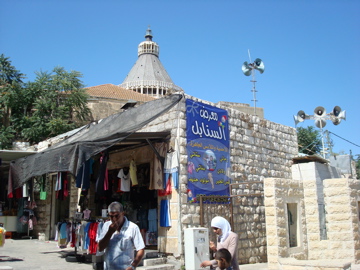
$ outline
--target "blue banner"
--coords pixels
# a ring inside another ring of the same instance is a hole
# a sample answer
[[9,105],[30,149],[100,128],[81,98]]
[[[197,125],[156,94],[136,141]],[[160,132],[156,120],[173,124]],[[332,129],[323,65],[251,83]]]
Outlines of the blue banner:
[[229,185],[231,181],[230,177],[230,160],[229,147],[230,143],[228,117],[227,111],[213,106],[187,99],[186,104],[187,128],[187,145],[188,163],[187,167],[188,171],[188,188],[187,193],[189,202],[197,202],[197,196],[202,195],[216,195],[229,196]]

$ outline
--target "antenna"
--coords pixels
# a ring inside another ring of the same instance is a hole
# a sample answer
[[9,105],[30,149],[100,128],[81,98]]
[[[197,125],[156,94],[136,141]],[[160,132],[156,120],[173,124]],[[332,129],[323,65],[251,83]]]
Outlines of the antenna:
[[253,80],[249,81],[253,83],[253,87],[251,91],[253,92],[253,97],[252,101],[254,102],[254,115],[257,116],[256,109],[256,101],[257,103],[256,94],[257,90],[256,89],[256,81],[257,83],[255,76],[255,69],[259,71],[261,75],[263,73],[265,69],[264,64],[260,58],[256,58],[254,62],[252,63],[250,52],[249,48],[248,50],[249,60],[250,63],[249,63],[245,61],[242,66],[242,70],[244,74],[244,75],[248,76],[252,75],[252,79]]

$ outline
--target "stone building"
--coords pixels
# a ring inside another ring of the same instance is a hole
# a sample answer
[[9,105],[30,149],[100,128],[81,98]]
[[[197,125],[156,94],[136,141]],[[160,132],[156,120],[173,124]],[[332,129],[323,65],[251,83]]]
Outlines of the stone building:
[[266,178],[264,184],[266,221],[268,264],[269,269],[357,269],[360,259],[359,203],[360,199],[360,181],[353,177],[344,177],[338,169],[330,165],[328,161],[319,157],[315,158],[304,163],[304,158],[295,158],[292,167],[292,179]]
[[[151,145],[146,143],[146,138],[157,138],[157,142],[152,145],[157,148],[162,144],[166,144],[166,149],[173,148],[178,144],[178,150],[180,158],[180,171],[179,175],[180,185],[177,190],[172,184],[172,193],[164,197],[156,196],[155,201],[156,208],[160,211],[160,202],[165,198],[169,201],[171,220],[171,227],[161,227],[158,223],[157,251],[164,254],[171,254],[181,261],[184,254],[184,230],[191,227],[208,226],[211,218],[217,215],[222,215],[231,221],[234,231],[239,234],[239,264],[263,262],[267,260],[265,210],[263,192],[263,185],[265,178],[269,177],[286,179],[291,178],[291,168],[292,158],[297,154],[296,132],[294,128],[288,127],[241,112],[232,108],[222,107],[229,113],[230,140],[231,186],[231,204],[207,204],[189,203],[187,199],[187,189],[188,183],[187,166],[188,158],[186,148],[186,110],[184,99],[169,111],[156,119],[124,141],[121,149],[110,149],[109,155],[108,170],[117,172],[120,168],[127,166],[131,160],[135,160],[137,164],[148,164],[151,169],[157,159]],[[47,238],[51,238],[54,229],[52,224],[63,215],[73,218],[78,206],[78,191],[72,178],[70,195],[66,202],[56,200],[54,192],[50,193],[46,201],[39,201],[37,210],[40,216],[35,232],[45,232]],[[95,182],[92,181],[87,198],[89,203],[87,207],[93,211],[96,217],[100,216],[101,206],[94,204],[95,192]],[[54,184],[55,175],[48,175],[50,182]],[[191,96],[186,96],[187,99],[201,101]],[[214,106],[216,105],[206,101],[201,102]]]

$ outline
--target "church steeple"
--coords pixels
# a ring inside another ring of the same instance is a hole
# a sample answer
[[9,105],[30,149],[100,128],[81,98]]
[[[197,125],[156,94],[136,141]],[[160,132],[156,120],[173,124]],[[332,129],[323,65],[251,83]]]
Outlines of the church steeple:
[[150,28],[150,26],[149,26],[146,32],[146,33],[145,37],[146,41],[152,41],[152,32]]
[[138,47],[138,56],[139,56],[146,53],[154,54],[155,56],[159,57],[159,47],[157,43],[152,41],[152,32],[150,28],[151,27],[149,27],[146,32],[145,38],[146,40],[140,43]]
[[153,37],[150,27],[147,28],[145,36],[145,40],[138,45],[138,59],[123,82],[123,83],[118,86],[140,93],[149,95],[155,97],[161,97],[179,91],[184,92],[181,88],[175,85],[159,60],[159,46],[156,42],[152,41]]

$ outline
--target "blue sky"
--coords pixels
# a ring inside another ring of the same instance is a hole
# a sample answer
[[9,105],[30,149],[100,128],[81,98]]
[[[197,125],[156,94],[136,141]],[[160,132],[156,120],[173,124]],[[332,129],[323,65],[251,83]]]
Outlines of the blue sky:
[[[301,0],[260,0],[256,1],[230,0],[182,0],[122,1],[64,0],[60,1],[46,0],[0,0],[0,52],[9,57],[13,65],[31,80],[35,78],[35,71],[50,71],[56,66],[61,66],[68,70],[77,70],[83,74],[83,81],[86,87],[109,83],[120,85],[137,59],[137,46],[143,40],[148,25],[152,28],[153,40],[160,45],[160,59],[175,84],[183,88],[187,94],[212,102],[225,101],[253,104],[251,77],[244,76],[241,70],[242,62],[249,61],[248,50],[250,50],[252,60],[259,57],[263,60],[266,69],[263,74],[256,73],[257,107],[264,108],[265,118],[276,123],[294,127],[293,115],[302,110],[311,116],[316,106],[322,106],[329,112],[337,105],[346,111],[347,119],[336,126],[329,120],[325,129],[339,136],[330,135],[334,143],[333,152],[360,154],[360,123],[357,108],[360,104],[360,0]],[[307,120],[297,126],[315,125],[313,120]]]

